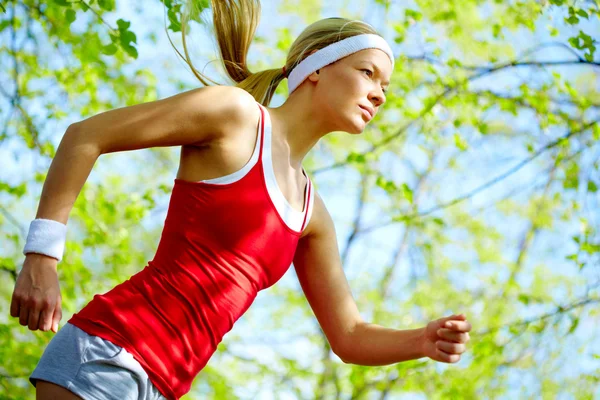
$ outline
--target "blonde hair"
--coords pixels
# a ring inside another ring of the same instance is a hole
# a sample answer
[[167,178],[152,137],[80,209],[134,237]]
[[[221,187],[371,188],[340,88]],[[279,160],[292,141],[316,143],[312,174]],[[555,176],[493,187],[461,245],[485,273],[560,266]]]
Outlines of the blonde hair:
[[[279,84],[286,77],[281,67],[252,73],[247,67],[247,54],[260,19],[261,4],[259,0],[211,0],[213,15],[213,23],[222,63],[228,76],[235,82],[235,86],[247,91],[262,105],[268,106]],[[320,20],[308,26],[292,44],[287,56],[285,66],[287,74],[313,51],[321,49],[331,44],[349,37],[361,34],[378,34],[373,27],[362,21],[335,17]],[[175,49],[182,58],[190,67],[193,73],[205,86],[209,86],[208,80],[216,84],[216,82],[196,70],[189,56],[185,37],[187,28],[192,15],[199,16],[198,0],[187,0],[187,6],[182,15],[181,28],[183,48],[185,56]]]

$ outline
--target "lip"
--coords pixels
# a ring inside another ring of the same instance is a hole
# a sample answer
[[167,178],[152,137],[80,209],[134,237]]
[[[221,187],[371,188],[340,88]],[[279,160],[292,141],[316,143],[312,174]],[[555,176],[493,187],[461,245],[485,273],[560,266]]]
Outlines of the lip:
[[365,111],[367,111],[366,112],[368,116],[370,121],[374,116],[374,110],[372,108],[359,105],[359,107]]

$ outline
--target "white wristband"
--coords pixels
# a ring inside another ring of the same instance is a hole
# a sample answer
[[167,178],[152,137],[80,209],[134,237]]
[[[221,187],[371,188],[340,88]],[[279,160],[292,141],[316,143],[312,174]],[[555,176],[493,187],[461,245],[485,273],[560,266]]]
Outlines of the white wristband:
[[36,219],[31,222],[26,244],[23,251],[24,255],[31,253],[37,253],[49,256],[61,261],[62,257],[64,253],[66,237],[66,225],[54,220],[42,219]]

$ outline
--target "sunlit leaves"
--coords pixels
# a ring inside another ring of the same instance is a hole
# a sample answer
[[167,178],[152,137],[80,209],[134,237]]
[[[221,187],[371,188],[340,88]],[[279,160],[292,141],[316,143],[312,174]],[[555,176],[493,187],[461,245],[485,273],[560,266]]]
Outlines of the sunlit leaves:
[[466,141],[460,134],[456,133],[453,136],[455,146],[461,150],[462,151],[466,151],[469,147],[467,142]]
[[[534,385],[544,384],[539,375],[552,376],[558,388],[545,397],[568,396],[566,381],[542,368],[561,359],[538,342],[561,344],[565,336],[577,337],[597,316],[555,306],[584,294],[585,279],[597,264],[600,242],[592,218],[578,219],[594,208],[599,184],[598,165],[591,162],[600,134],[598,125],[560,141],[546,152],[543,147],[597,115],[600,96],[594,82],[597,67],[587,64],[597,55],[596,14],[589,2],[546,1],[488,2],[466,0],[459,4],[429,0],[399,5],[377,0],[389,13],[371,20],[393,43],[398,56],[387,102],[362,135],[331,134],[321,140],[304,166],[343,165],[343,173],[330,172],[331,181],[312,177],[324,199],[331,191],[345,194],[340,205],[331,206],[333,211],[352,210],[335,221],[343,239],[354,224],[355,183],[367,173],[366,214],[357,219],[359,229],[376,227],[368,233],[358,232],[350,248],[346,269],[362,313],[389,327],[415,328],[452,310],[468,312],[476,328],[464,363],[449,369],[431,362],[413,362],[374,368],[346,365],[333,358],[322,358],[325,341],[300,288],[275,285],[267,295],[271,306],[265,322],[255,325],[274,360],[270,368],[260,367],[260,359],[209,365],[196,383],[198,391],[220,397],[232,396],[233,388],[275,381],[299,398],[319,394],[318,382],[326,365],[335,367],[336,374],[325,375],[323,393],[358,398],[402,396],[410,391],[418,396],[446,398],[518,397],[527,391],[516,383],[509,389],[508,376],[517,372]],[[20,144],[42,160],[36,168],[45,171],[56,149],[45,137],[58,138],[68,124],[114,107],[155,100],[157,79],[146,65],[132,72],[146,36],[134,16],[122,14],[115,0],[77,2],[53,0],[38,8],[18,6],[15,21],[0,13],[0,35],[17,29],[24,41],[29,27],[39,43],[28,41],[15,54],[6,46],[6,66],[19,65],[19,102],[27,116],[17,110],[2,137]],[[134,178],[135,189],[125,177],[110,180],[104,176],[100,183],[87,182],[73,210],[67,255],[60,271],[65,309],[74,311],[99,290],[106,290],[143,266],[154,251],[158,235],[146,237],[141,226],[169,194],[172,187],[157,179]],[[315,22],[325,2],[288,1],[278,9],[284,22],[263,20],[269,27],[254,40],[253,55],[264,68],[280,67],[289,47],[304,26],[296,21]],[[10,336],[24,333],[12,323],[0,329],[0,356],[30,352],[7,372],[18,375],[30,370],[44,344],[43,336],[30,335],[19,341]],[[46,174],[34,170],[31,182],[0,182],[0,194],[8,199],[4,204],[35,213],[28,195],[39,192]],[[188,5],[194,21],[210,2],[164,1],[167,30],[180,33],[182,16]],[[517,173],[472,195],[468,194],[518,162],[541,151],[540,155]],[[0,214],[6,244],[17,249],[23,240],[4,214]],[[537,49],[540,20],[555,34],[553,46]],[[237,336],[219,347],[225,359],[248,333],[236,331]],[[12,381],[7,386],[14,398],[26,398],[30,393]],[[308,342],[300,351],[307,360],[295,360],[295,334]],[[327,12],[351,13],[353,8],[329,2]],[[21,255],[0,256],[0,265],[16,265]],[[573,61],[577,67],[544,65],[546,60]],[[148,35],[160,40],[164,26],[158,23]],[[371,145],[392,136],[387,144],[371,152]],[[139,163],[141,170],[159,171],[152,163]],[[170,92],[189,88],[166,84]],[[521,56],[523,49],[536,48],[529,56]],[[378,224],[389,230],[379,236]],[[274,344],[279,334],[285,346]],[[113,160],[103,159],[98,164],[109,165]],[[10,271],[0,271],[9,281]]]
[[72,9],[68,9],[65,13],[65,17],[66,21],[70,24],[75,21],[76,17],[76,12]]
[[596,49],[595,44],[598,44],[597,40],[592,39],[592,37],[586,34],[582,31],[579,31],[579,35],[575,37],[569,38],[569,43],[575,48],[581,50],[587,50],[584,55],[587,61],[592,62],[594,58],[594,54]]
[[103,10],[108,11],[113,11],[115,8],[115,4],[116,6],[115,0],[97,0],[97,3]]
[[[138,57],[137,49],[130,43],[137,43],[137,39],[135,33],[129,30],[130,25],[130,21],[124,21],[123,19],[119,19],[117,22],[119,34],[118,36],[118,40],[120,44],[123,48],[131,57],[136,58]],[[111,36],[113,43],[117,40],[112,34]]]
[[568,168],[565,170],[566,176],[562,186],[566,189],[577,189],[579,186],[579,165],[574,162],[569,164]]
[[168,10],[167,14],[170,25],[169,23],[168,29],[174,32],[181,32],[181,22],[180,18],[181,18],[180,14],[181,12],[182,4],[173,4],[169,3],[165,4]]

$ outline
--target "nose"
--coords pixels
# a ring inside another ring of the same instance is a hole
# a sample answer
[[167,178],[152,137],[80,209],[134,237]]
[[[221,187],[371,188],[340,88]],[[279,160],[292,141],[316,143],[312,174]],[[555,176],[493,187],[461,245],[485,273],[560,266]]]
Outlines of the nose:
[[374,106],[378,107],[385,103],[386,99],[383,89],[379,88],[379,90],[376,90],[370,93],[369,99],[374,105]]

